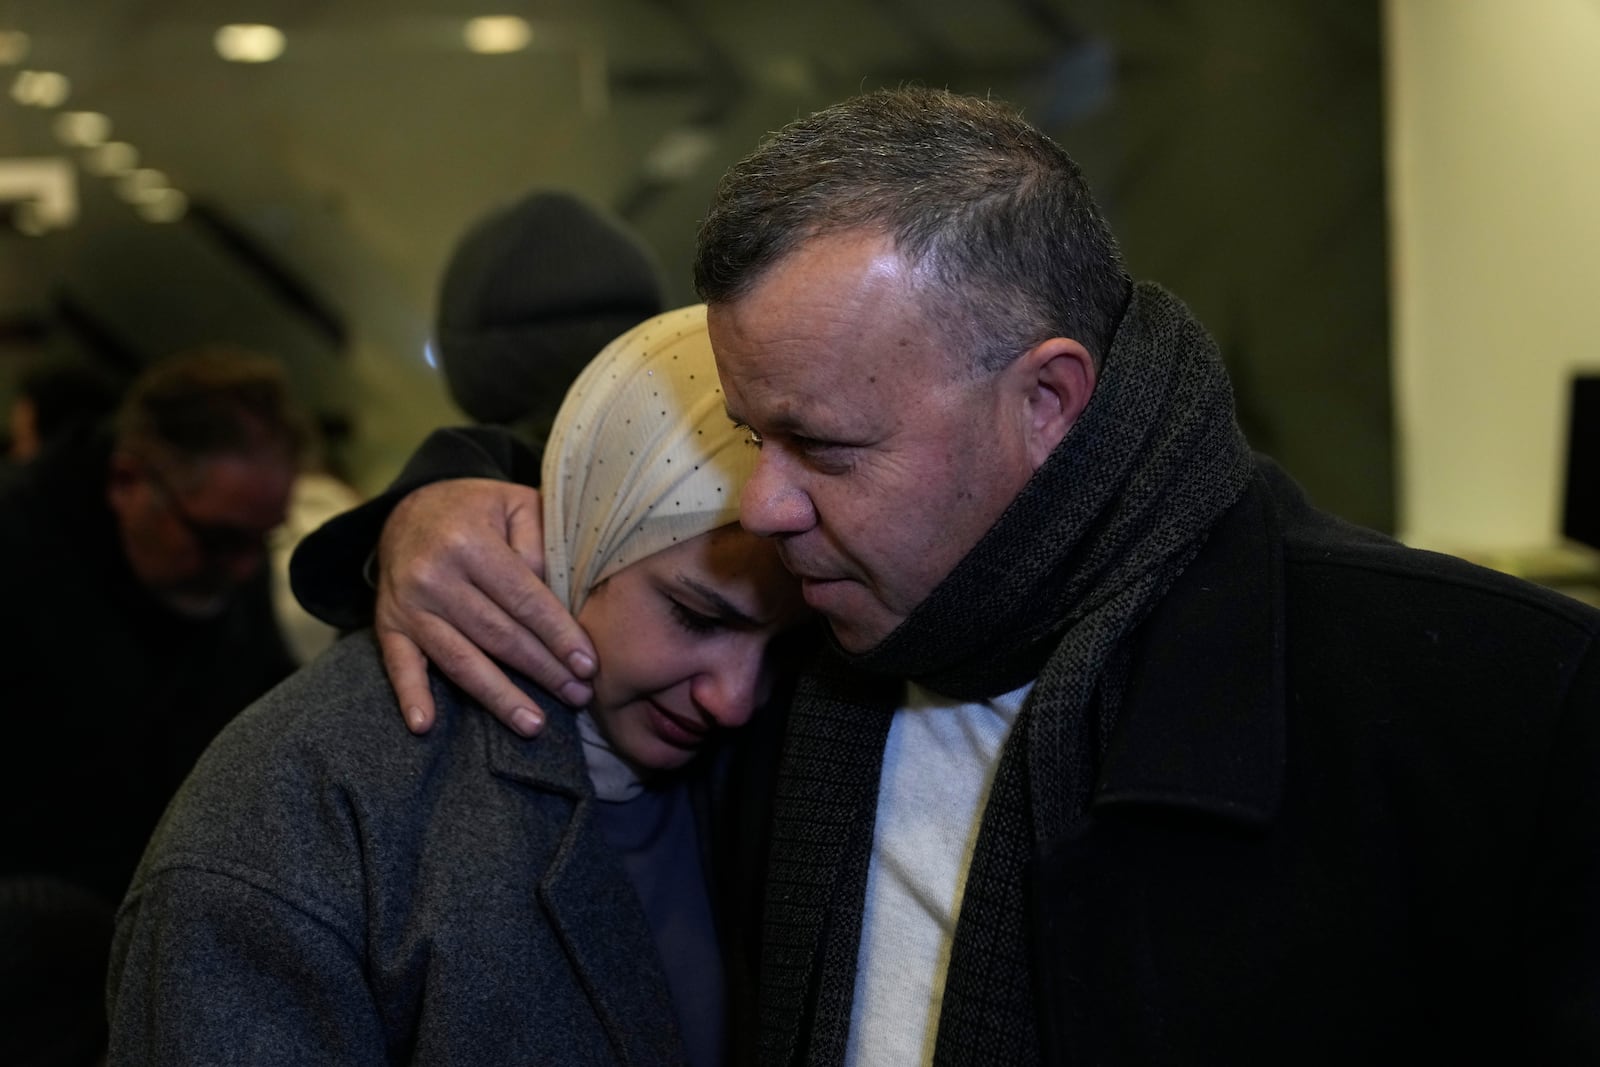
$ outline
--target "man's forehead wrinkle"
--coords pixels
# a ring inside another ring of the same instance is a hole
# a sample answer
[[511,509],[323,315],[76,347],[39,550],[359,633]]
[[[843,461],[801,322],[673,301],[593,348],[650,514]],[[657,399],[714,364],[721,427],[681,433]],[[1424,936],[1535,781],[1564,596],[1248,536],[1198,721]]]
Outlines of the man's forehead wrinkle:
[[728,368],[742,394],[752,386],[782,393],[803,386],[803,375],[794,373],[811,363],[819,346],[832,343],[825,337],[820,337],[805,326],[784,326],[781,334],[749,335],[745,351],[728,362]]
[[753,419],[760,420],[756,428],[770,433],[793,430],[804,423],[800,413],[807,406],[787,390],[765,391],[753,401],[757,410],[741,412],[746,421]]
[[725,391],[727,398],[723,409],[734,422],[769,432],[792,428],[797,422],[793,412],[805,405],[804,397],[795,395],[800,391],[796,385],[770,384],[774,378],[782,377],[777,369],[758,369],[747,366],[737,377],[737,385]]
[[[766,359],[759,361],[765,366],[755,368],[767,377],[780,373],[784,367],[808,362],[815,357],[818,347],[832,345],[828,336],[817,336],[810,333],[794,332],[772,337],[766,344]],[[850,321],[842,317],[837,317],[826,323],[826,330],[846,330],[852,328]]]

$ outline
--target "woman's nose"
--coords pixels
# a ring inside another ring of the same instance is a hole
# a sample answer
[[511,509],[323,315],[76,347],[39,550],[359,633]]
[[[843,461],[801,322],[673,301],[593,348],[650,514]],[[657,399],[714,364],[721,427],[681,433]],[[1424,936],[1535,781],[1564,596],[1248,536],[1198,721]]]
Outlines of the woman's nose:
[[761,696],[763,668],[760,652],[738,656],[736,661],[718,665],[697,675],[691,685],[691,695],[697,708],[722,728],[736,728],[748,722]]

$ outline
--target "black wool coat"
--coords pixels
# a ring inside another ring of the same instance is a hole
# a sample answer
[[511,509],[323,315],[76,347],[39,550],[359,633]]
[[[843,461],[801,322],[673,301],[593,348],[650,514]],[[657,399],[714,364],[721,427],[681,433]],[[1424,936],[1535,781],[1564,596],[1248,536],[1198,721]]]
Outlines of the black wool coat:
[[1086,819],[1037,854],[1030,884],[1033,960],[1045,1060],[1062,1064],[1411,1064],[1425,1062],[1600,1063],[1600,660],[1595,651],[1600,614],[1568,598],[1447,557],[1408,549],[1312,509],[1286,475],[1262,461],[1250,486],[1139,633],[1123,709]]

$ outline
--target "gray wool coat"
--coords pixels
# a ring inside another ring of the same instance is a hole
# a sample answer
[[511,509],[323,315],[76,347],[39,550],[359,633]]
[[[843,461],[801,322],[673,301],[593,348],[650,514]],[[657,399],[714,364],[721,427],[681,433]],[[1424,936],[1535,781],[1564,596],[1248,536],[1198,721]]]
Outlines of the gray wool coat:
[[484,714],[453,714],[467,698],[436,681],[441,715],[429,736],[413,737],[395,712],[372,634],[354,634],[245,711],[207,752],[166,813],[120,910],[108,984],[112,1064],[510,1064],[668,1064],[685,1060],[668,989],[645,918],[620,861],[601,836],[573,716],[543,693],[531,693],[548,711],[545,735],[527,743]]

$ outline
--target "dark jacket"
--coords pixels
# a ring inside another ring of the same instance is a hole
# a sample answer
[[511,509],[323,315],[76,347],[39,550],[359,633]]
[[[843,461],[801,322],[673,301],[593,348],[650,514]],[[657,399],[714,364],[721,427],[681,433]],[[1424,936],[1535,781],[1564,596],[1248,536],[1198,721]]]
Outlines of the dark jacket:
[[520,740],[441,683],[434,691],[442,714],[428,737],[412,737],[395,711],[372,636],[353,634],[241,715],[206,754],[162,821],[119,917],[110,978],[111,1063],[457,1063],[666,1064],[684,1061],[670,995],[641,906],[615,853],[602,838],[573,716],[539,691],[549,725],[539,741]]
[[1087,819],[1036,857],[1031,897],[1046,1060],[1063,1064],[1148,1064],[1513,1062],[1600,1063],[1600,659],[1594,654],[1600,616],[1572,600],[1450,558],[1407,549],[1310,508],[1287,477],[1267,463],[1142,629],[1122,713]]
[[105,435],[68,438],[34,461],[0,492],[0,726],[0,873],[59,876],[96,891],[111,907],[120,897],[162,810],[207,744],[231,717],[289,673],[293,665],[276,624],[265,567],[237,591],[220,615],[198,621],[172,612],[138,582],[126,561],[115,519],[106,499],[110,441]]

